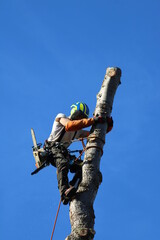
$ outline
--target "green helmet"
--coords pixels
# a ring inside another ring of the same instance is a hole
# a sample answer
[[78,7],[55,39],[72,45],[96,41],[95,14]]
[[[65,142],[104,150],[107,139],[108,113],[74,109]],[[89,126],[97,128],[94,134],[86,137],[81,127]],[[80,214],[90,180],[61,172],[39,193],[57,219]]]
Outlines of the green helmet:
[[78,103],[71,105],[71,119],[89,118],[87,117],[89,117],[89,110],[88,106],[84,103],[80,102],[76,102]]

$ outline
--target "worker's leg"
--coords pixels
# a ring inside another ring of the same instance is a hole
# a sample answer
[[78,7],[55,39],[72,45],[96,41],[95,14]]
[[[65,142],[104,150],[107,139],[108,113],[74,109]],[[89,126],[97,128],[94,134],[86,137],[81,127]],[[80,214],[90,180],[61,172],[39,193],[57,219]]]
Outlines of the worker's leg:
[[57,158],[56,162],[57,172],[58,187],[60,192],[61,197],[64,193],[69,187],[68,176],[68,162],[66,162],[66,159],[62,158]]
[[52,148],[52,152],[55,160],[57,170],[57,174],[58,186],[62,200],[63,203],[66,204],[67,204],[70,199],[75,193],[76,191],[74,187],[70,187],[69,184],[68,180],[69,162],[67,158],[65,158],[64,154],[62,154],[60,149],[54,148]]

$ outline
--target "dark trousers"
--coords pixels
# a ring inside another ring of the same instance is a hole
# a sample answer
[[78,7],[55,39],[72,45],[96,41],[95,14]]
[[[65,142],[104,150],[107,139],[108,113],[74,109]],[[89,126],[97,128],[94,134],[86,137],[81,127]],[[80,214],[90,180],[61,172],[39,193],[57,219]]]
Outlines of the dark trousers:
[[67,149],[61,146],[62,147],[57,147],[53,146],[51,149],[52,154],[50,156],[50,160],[51,164],[57,168],[57,174],[58,186],[60,193],[61,197],[65,191],[65,190],[69,188],[68,174],[69,168],[69,157]]
[[[81,163],[83,162],[78,160],[71,165],[69,164],[70,158],[71,157],[69,154],[67,149],[61,145],[53,145],[50,149],[50,153],[48,157],[49,162],[55,167],[57,168],[57,174],[58,186],[60,193],[61,197],[62,197],[64,193],[70,186],[71,185],[76,187],[77,189],[80,182],[81,182],[82,176],[82,166]],[[75,173],[75,174],[72,180],[69,183],[68,176],[68,175],[69,169],[71,173]]]

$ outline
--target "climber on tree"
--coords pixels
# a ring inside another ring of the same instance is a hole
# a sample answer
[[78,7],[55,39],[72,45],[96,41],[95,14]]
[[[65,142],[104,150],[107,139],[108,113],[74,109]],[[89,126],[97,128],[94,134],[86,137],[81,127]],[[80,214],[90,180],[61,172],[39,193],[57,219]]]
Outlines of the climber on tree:
[[[63,203],[66,204],[72,199],[75,194],[77,189],[74,185],[74,179],[69,184],[68,178],[68,174],[70,166],[69,163],[70,157],[69,153],[68,148],[72,142],[73,139],[83,138],[89,136],[89,131],[82,129],[92,125],[97,122],[103,123],[104,119],[101,117],[88,118],[89,114],[89,107],[84,103],[78,102],[71,106],[71,113],[69,117],[64,114],[60,113],[57,115],[54,121],[51,133],[49,137],[45,142],[44,149],[50,149],[51,153],[49,160],[51,164],[57,168],[57,173],[58,187],[60,192],[61,198]],[[109,118],[107,122],[108,122],[108,126],[107,133],[111,130],[113,126],[112,118]],[[75,172],[77,172],[79,176],[79,179],[81,179],[81,168],[77,164],[77,168]]]

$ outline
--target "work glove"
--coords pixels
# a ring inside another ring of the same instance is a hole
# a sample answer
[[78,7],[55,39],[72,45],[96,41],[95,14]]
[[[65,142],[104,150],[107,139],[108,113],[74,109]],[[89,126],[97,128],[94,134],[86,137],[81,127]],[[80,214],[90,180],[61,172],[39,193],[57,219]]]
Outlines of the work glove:
[[106,133],[110,132],[111,131],[113,127],[113,122],[114,124],[112,117],[107,117],[107,123],[108,125]]

